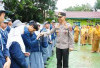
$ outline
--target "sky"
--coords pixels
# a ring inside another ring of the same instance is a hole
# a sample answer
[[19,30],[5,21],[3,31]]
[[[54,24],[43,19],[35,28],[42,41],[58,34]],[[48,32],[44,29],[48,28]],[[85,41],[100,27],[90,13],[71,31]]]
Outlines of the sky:
[[58,0],[56,7],[59,8],[55,11],[64,11],[62,10],[71,6],[80,5],[89,3],[92,7],[93,7],[96,1],[97,0]]

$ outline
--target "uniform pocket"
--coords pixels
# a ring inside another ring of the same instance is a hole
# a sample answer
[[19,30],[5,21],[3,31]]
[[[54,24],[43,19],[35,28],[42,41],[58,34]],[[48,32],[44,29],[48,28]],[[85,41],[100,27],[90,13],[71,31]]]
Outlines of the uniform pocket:
[[60,37],[57,37],[56,40],[57,43],[60,43]]

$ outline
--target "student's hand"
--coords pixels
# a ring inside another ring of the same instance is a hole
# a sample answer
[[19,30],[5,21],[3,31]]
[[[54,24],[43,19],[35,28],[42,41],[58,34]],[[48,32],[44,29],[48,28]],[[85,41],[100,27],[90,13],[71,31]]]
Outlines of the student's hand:
[[38,34],[37,37],[38,40],[41,35],[39,34]]
[[10,58],[8,56],[6,59],[7,63],[6,61],[4,65],[3,68],[10,68],[11,62]]
[[30,53],[28,52],[24,53],[24,55],[28,57],[29,55],[30,57]]
[[73,51],[74,49],[73,48],[69,48],[69,51]]
[[3,68],[10,68],[10,66],[9,62],[7,62],[5,63]]
[[48,42],[51,44],[52,44],[52,41]]
[[48,32],[41,32],[40,35],[42,36]]
[[37,39],[40,39],[38,38],[44,35],[44,34],[45,33],[40,33],[39,35],[38,33]]

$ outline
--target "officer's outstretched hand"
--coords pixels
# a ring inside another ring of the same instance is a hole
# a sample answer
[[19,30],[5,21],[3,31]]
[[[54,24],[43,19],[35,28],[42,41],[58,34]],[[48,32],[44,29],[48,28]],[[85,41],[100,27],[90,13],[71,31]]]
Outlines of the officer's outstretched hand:
[[73,48],[69,48],[69,50],[70,52],[74,50]]
[[11,62],[10,58],[8,57],[7,56],[6,61],[3,67],[4,68],[10,68]]
[[38,39],[45,34],[41,33],[37,35],[37,39]]

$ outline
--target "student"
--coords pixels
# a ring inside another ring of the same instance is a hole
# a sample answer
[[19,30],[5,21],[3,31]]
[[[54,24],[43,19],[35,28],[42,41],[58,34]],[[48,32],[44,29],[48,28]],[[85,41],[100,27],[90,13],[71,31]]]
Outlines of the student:
[[77,43],[78,43],[79,35],[79,29],[78,25],[76,25],[74,31],[74,42]]
[[4,42],[4,45],[8,44],[7,43],[8,36],[8,32],[6,30],[7,26],[7,22],[9,21],[5,20],[3,21],[5,22],[0,23],[0,31],[2,38]]
[[[44,41],[40,41],[39,38],[39,37],[43,35],[39,34],[41,33],[37,34],[34,32],[38,30],[38,25],[35,23],[31,23],[28,25],[35,25],[33,26],[34,30],[33,28],[33,33],[29,33],[27,28],[25,28],[25,32],[28,32],[26,33],[25,33],[22,35],[25,45],[31,49],[28,51],[31,51],[30,60],[30,64],[31,62],[30,67],[30,68],[34,68],[32,67],[37,68],[44,68],[44,64],[42,56],[42,47],[47,47],[47,45],[45,41],[45,40]],[[45,39],[46,39],[47,38],[43,38]],[[28,35],[29,35],[29,36],[28,37]],[[44,45],[43,46],[43,44],[44,44]]]
[[6,29],[8,32],[9,34],[12,24],[12,20],[9,18],[5,19],[8,21],[7,24],[7,28]]
[[[3,38],[2,40],[2,34],[1,33],[3,32],[0,32],[0,68],[10,68],[11,61],[10,60],[9,56],[9,52],[6,47],[6,43],[5,42]],[[5,10],[0,8],[0,24],[1,26],[0,27],[3,26],[4,28],[5,24],[3,23],[5,15]],[[3,25],[1,25],[2,23]],[[2,28],[0,28],[0,29],[1,29]]]
[[88,41],[87,41],[89,45],[92,45],[93,35],[93,26],[90,26],[88,30]]
[[82,26],[80,33],[81,39],[80,43],[83,45],[86,45],[87,35],[86,37],[87,31],[85,27],[86,26]]
[[[42,51],[44,63],[44,65],[48,64],[46,62],[47,60],[50,56],[50,51],[49,46],[50,48],[49,44],[49,40],[50,42],[49,36],[46,37],[48,38],[47,41],[48,42],[47,46],[48,44],[47,48],[42,47],[44,48],[41,49],[44,51]],[[41,30],[41,32],[49,32],[48,28],[49,30],[50,26],[50,25],[47,21],[46,23],[45,21],[44,26]]]
[[100,36],[100,28],[98,23],[95,27],[94,31],[93,29],[93,34],[92,47],[92,51],[91,52],[93,53],[98,52],[99,48],[99,44],[100,38],[99,40]]
[[[43,40],[43,42],[41,39],[41,42],[39,38],[39,40],[36,39],[37,37],[38,36],[34,33],[33,32],[32,41],[35,41],[34,43],[34,46],[31,47],[32,51],[31,49],[31,54],[30,58],[31,62],[31,68],[34,68],[32,67],[37,68],[44,68],[44,63],[42,53],[42,47],[46,48],[47,46],[46,42],[47,44],[47,42]],[[46,41],[48,39],[46,39],[43,37]],[[34,40],[38,40],[36,41]],[[45,45],[44,46],[44,44],[45,44]],[[34,59],[35,59],[35,60],[34,61]]]
[[[56,33],[55,31],[52,35],[51,33],[51,39],[53,43],[52,44],[52,51],[54,54],[54,47],[56,44]],[[50,30],[54,28],[55,28],[55,20],[52,20],[51,25],[51,26]]]
[[[48,61],[49,59],[52,55],[52,49],[53,45],[52,40],[52,36],[50,34],[48,37],[48,46],[49,54],[48,58],[49,56]],[[45,27],[48,33],[49,31],[50,33],[50,27],[51,25],[49,21],[47,25],[49,26],[44,25],[46,26]]]
[[23,25],[21,21],[17,20],[15,21],[14,22],[10,32],[8,36],[7,47],[9,50],[11,58],[11,63],[12,61],[11,66],[11,68],[28,68],[28,64],[26,63],[25,56],[29,56],[31,54],[25,51],[25,46],[22,39],[21,35],[24,33],[24,29],[25,25]]
[[[32,53],[31,52],[31,48],[32,44],[31,46],[32,43],[30,43],[31,41],[31,35],[32,35],[34,31],[37,31],[35,30],[34,30],[32,25],[36,25],[31,23],[36,23],[34,22],[30,22],[29,25],[25,26],[24,29],[24,34],[21,35],[26,48],[26,52]],[[29,67],[30,67],[30,59],[29,61],[30,56],[26,56],[25,59],[26,57],[26,61]]]

